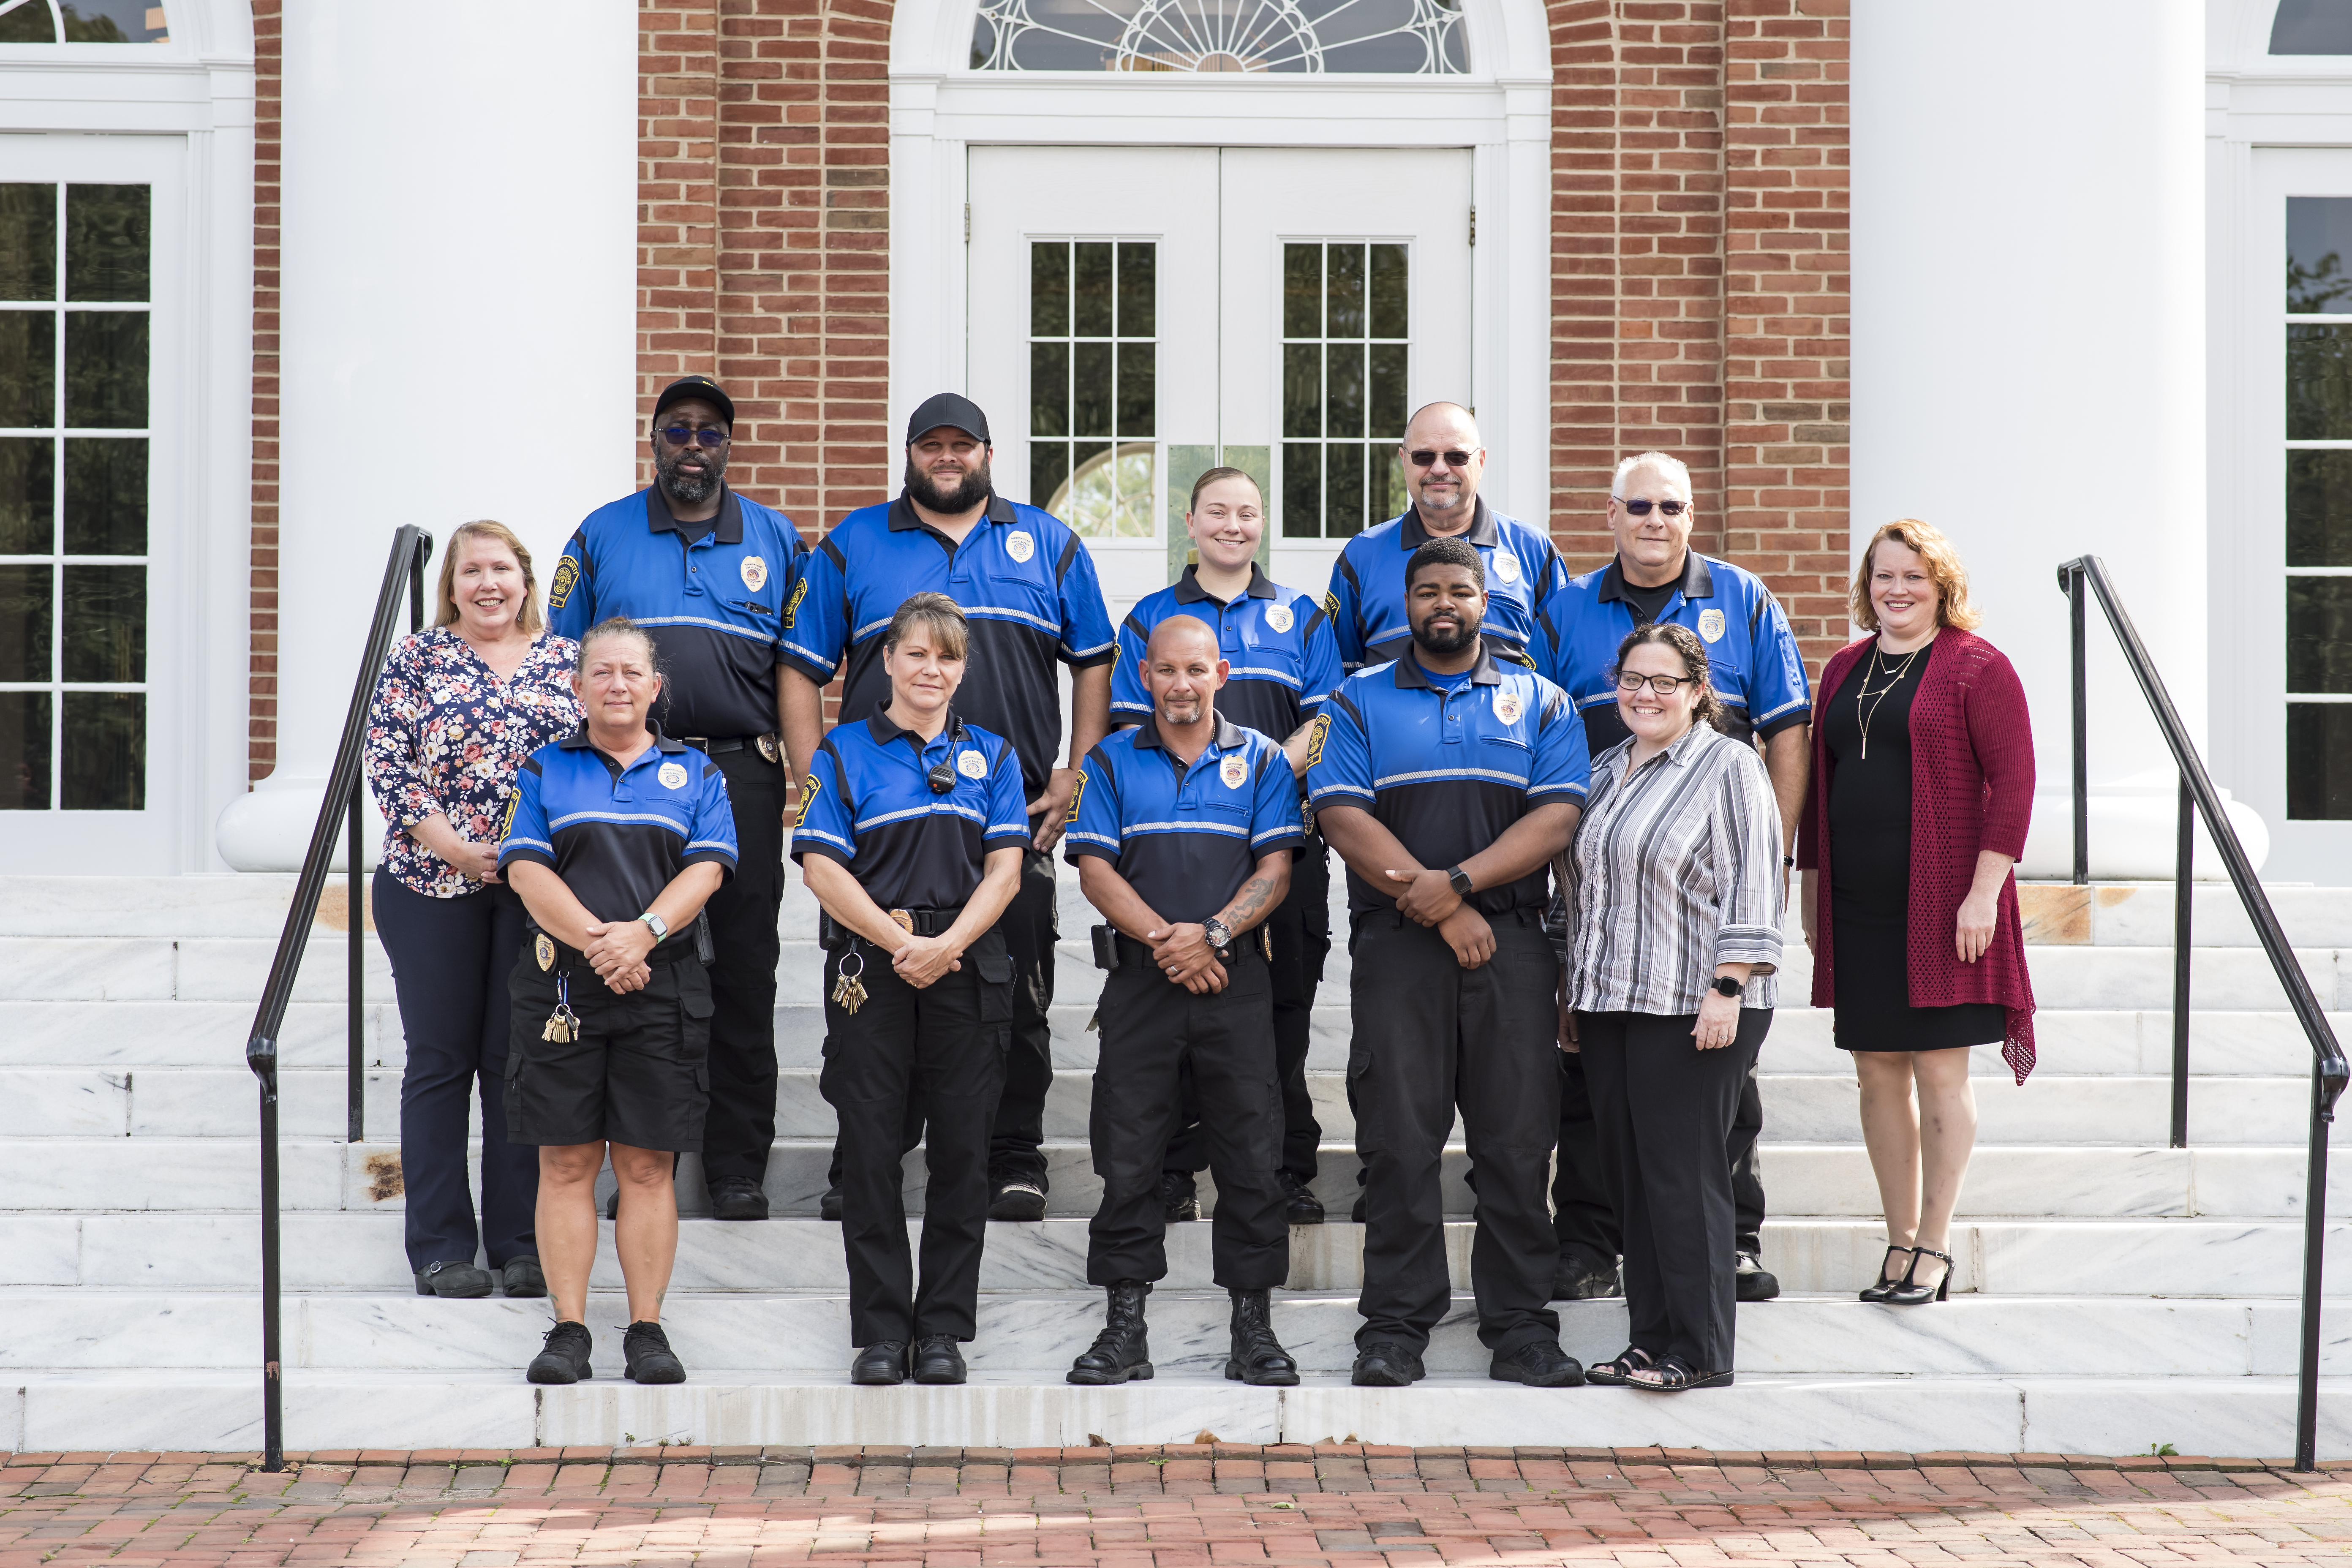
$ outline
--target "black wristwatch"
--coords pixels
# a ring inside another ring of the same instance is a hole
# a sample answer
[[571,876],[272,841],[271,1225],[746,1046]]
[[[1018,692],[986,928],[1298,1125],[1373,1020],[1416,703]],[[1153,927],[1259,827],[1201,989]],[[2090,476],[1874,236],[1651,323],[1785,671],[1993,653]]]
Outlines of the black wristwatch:
[[1717,976],[1712,984],[1712,989],[1717,994],[1728,998],[1738,999],[1744,995],[1744,984],[1728,976]]
[[1458,864],[1447,872],[1449,882],[1454,891],[1460,897],[1466,899],[1474,890],[1473,878]]
[[1220,919],[1213,917],[1203,923],[1204,936],[1210,946],[1222,956],[1232,947],[1234,936]]

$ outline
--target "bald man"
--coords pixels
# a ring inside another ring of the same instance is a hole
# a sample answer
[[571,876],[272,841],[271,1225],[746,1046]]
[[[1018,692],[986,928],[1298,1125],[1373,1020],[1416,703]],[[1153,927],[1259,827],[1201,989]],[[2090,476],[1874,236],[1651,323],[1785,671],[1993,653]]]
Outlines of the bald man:
[[1097,966],[1108,970],[1098,1008],[1101,1038],[1088,1131],[1103,1197],[1089,1227],[1087,1280],[1108,1289],[1106,1328],[1066,1375],[1072,1384],[1104,1384],[1152,1376],[1144,1312],[1151,1284],[1166,1275],[1166,1211],[1160,1194],[1163,1153],[1182,1113],[1180,1078],[1188,1068],[1217,1197],[1213,1237],[1213,1279],[1232,1296],[1229,1378],[1255,1384],[1296,1385],[1298,1372],[1271,1328],[1269,1292],[1288,1275],[1286,1199],[1278,1179],[1283,1128],[1265,919],[1284,900],[1304,837],[1294,773],[1278,740],[1219,717],[1214,699],[1231,673],[1215,628],[1188,615],[1166,619],[1151,631],[1141,662],[1150,721],[1116,732],[1088,751],[1066,821],[1066,857],[1078,868],[1084,894],[1108,923],[1093,929]]

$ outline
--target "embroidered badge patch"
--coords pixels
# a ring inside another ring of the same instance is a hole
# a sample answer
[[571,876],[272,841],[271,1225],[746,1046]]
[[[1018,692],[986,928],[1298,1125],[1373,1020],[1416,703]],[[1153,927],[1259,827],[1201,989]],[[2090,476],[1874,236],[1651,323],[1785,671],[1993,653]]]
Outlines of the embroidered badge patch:
[[1318,716],[1315,721],[1310,733],[1307,755],[1307,765],[1310,769],[1319,763],[1325,742],[1330,728],[1330,716],[1327,713]]
[[1033,536],[1024,531],[1015,530],[1008,534],[1005,543],[1007,552],[1016,563],[1026,563],[1034,556],[1035,547]]
[[967,750],[961,752],[958,761],[958,770],[967,778],[979,780],[986,777],[987,766],[983,753],[974,750]]
[[687,784],[688,775],[686,767],[676,762],[666,762],[657,769],[657,778],[664,787],[673,790],[680,789]]
[[1286,606],[1276,605],[1266,610],[1265,617],[1266,625],[1275,632],[1287,634],[1295,624],[1294,612]]
[[1697,621],[1697,630],[1701,637],[1710,643],[1721,640],[1726,629],[1726,620],[1723,611],[1718,608],[1708,608],[1701,612]]
[[579,577],[579,566],[568,553],[560,560],[550,584],[549,601],[552,607],[562,608]]
[[1245,783],[1248,773],[1248,767],[1245,758],[1239,754],[1230,754],[1223,759],[1220,765],[1220,778],[1228,789],[1238,789]]
[[768,566],[762,556],[751,555],[744,558],[740,565],[741,579],[747,590],[756,593],[761,589],[768,580]]
[[1514,584],[1520,580],[1521,573],[1520,563],[1516,556],[1504,550],[1496,550],[1490,561],[1491,568],[1496,577],[1505,584]]
[[1499,691],[1494,700],[1494,710],[1497,717],[1505,723],[1517,723],[1524,712],[1524,704],[1518,693],[1511,690]]

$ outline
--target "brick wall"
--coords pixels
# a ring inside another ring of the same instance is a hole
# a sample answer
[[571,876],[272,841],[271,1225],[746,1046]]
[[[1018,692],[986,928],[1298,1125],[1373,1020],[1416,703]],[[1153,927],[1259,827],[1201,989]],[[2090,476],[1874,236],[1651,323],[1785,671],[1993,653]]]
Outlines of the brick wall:
[[253,310],[251,536],[249,574],[248,778],[257,781],[275,768],[277,734],[278,622],[279,232],[283,0],[252,0],[257,68],[254,295]]

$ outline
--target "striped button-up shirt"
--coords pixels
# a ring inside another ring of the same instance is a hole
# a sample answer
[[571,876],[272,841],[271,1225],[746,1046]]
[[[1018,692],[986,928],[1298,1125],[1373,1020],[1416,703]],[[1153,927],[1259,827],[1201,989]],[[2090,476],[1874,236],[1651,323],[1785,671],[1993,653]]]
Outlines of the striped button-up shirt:
[[1781,827],[1769,775],[1752,745],[1731,739],[1702,723],[1637,769],[1630,766],[1633,739],[1622,742],[1595,760],[1588,801],[1570,853],[1576,917],[1569,931],[1572,1006],[1580,1011],[1685,1016],[1696,1013],[1720,963],[1752,964],[1742,1005],[1769,1008],[1776,1005],[1775,972],[1782,949]]

